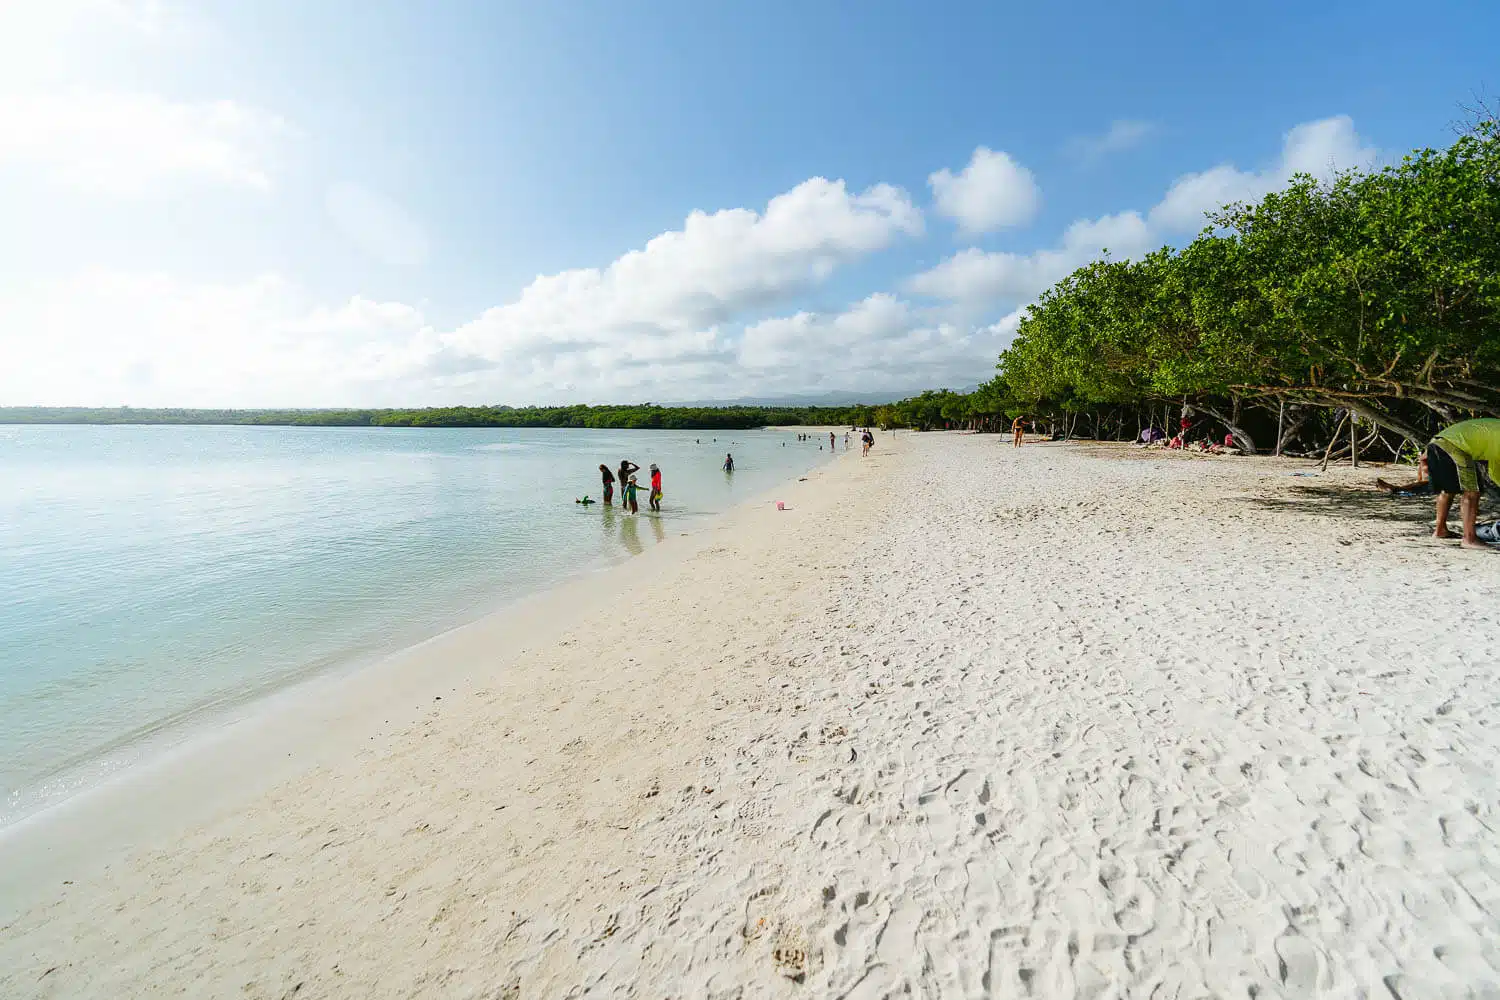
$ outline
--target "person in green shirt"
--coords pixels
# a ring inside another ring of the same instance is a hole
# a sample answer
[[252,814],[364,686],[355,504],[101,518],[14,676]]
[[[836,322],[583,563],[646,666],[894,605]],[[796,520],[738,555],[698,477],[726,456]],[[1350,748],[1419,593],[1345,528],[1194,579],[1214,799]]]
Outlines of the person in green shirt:
[[1500,465],[1500,418],[1480,418],[1460,422],[1443,429],[1427,447],[1428,470],[1433,490],[1437,493],[1435,538],[1450,538],[1447,521],[1452,499],[1456,495],[1461,496],[1462,546],[1469,548],[1489,548],[1477,536],[1476,531],[1480,491],[1478,462],[1487,462],[1492,480]]

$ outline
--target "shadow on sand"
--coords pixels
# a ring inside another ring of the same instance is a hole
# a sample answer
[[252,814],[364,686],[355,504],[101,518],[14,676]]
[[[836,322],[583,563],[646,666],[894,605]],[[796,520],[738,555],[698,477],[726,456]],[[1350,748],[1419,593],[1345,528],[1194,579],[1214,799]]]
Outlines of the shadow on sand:
[[[1344,520],[1359,519],[1384,521],[1430,532],[1434,516],[1434,497],[1430,495],[1393,496],[1372,488],[1329,484],[1303,485],[1299,483],[1278,496],[1245,497],[1242,501],[1264,510],[1323,516]],[[1485,507],[1493,507],[1492,503],[1482,503],[1481,516]],[[1456,523],[1457,507],[1449,522]]]

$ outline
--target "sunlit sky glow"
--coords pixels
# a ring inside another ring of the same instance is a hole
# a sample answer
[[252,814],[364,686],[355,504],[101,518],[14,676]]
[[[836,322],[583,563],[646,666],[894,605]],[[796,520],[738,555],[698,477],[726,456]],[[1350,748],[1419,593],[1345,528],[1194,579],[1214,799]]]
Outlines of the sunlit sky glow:
[[0,0],[0,405],[296,406],[673,401],[856,391],[874,398],[985,380],[1026,304],[1052,282],[1107,250],[1119,258],[1192,238],[1209,208],[1266,192],[1291,176],[1382,163],[1416,146],[1444,144],[1473,91],[1496,87],[1500,5],[1363,3],[1222,5],[1038,4],[477,4],[267,0],[192,4],[135,0]]

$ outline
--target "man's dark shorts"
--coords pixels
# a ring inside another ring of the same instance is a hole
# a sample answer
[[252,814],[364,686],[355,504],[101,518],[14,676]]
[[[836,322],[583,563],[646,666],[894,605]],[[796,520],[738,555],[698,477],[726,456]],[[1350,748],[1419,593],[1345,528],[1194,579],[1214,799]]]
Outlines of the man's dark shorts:
[[1433,491],[1441,493],[1458,494],[1462,492],[1460,485],[1457,465],[1451,455],[1435,441],[1427,446],[1426,453],[1429,477]]

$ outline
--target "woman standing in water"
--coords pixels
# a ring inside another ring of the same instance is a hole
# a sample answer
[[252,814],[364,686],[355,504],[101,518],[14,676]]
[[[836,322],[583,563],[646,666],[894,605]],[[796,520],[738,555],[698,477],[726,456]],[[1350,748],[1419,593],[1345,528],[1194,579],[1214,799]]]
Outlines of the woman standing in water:
[[727,453],[722,467],[724,472],[731,473],[734,471],[734,461],[732,453]]
[[602,479],[603,503],[606,505],[612,505],[612,500],[615,481],[615,477],[607,465],[600,463],[599,468]]
[[624,502],[624,494],[626,485],[629,481],[632,474],[639,470],[639,466],[627,460],[622,460],[618,470],[617,477],[622,497],[622,505]]

